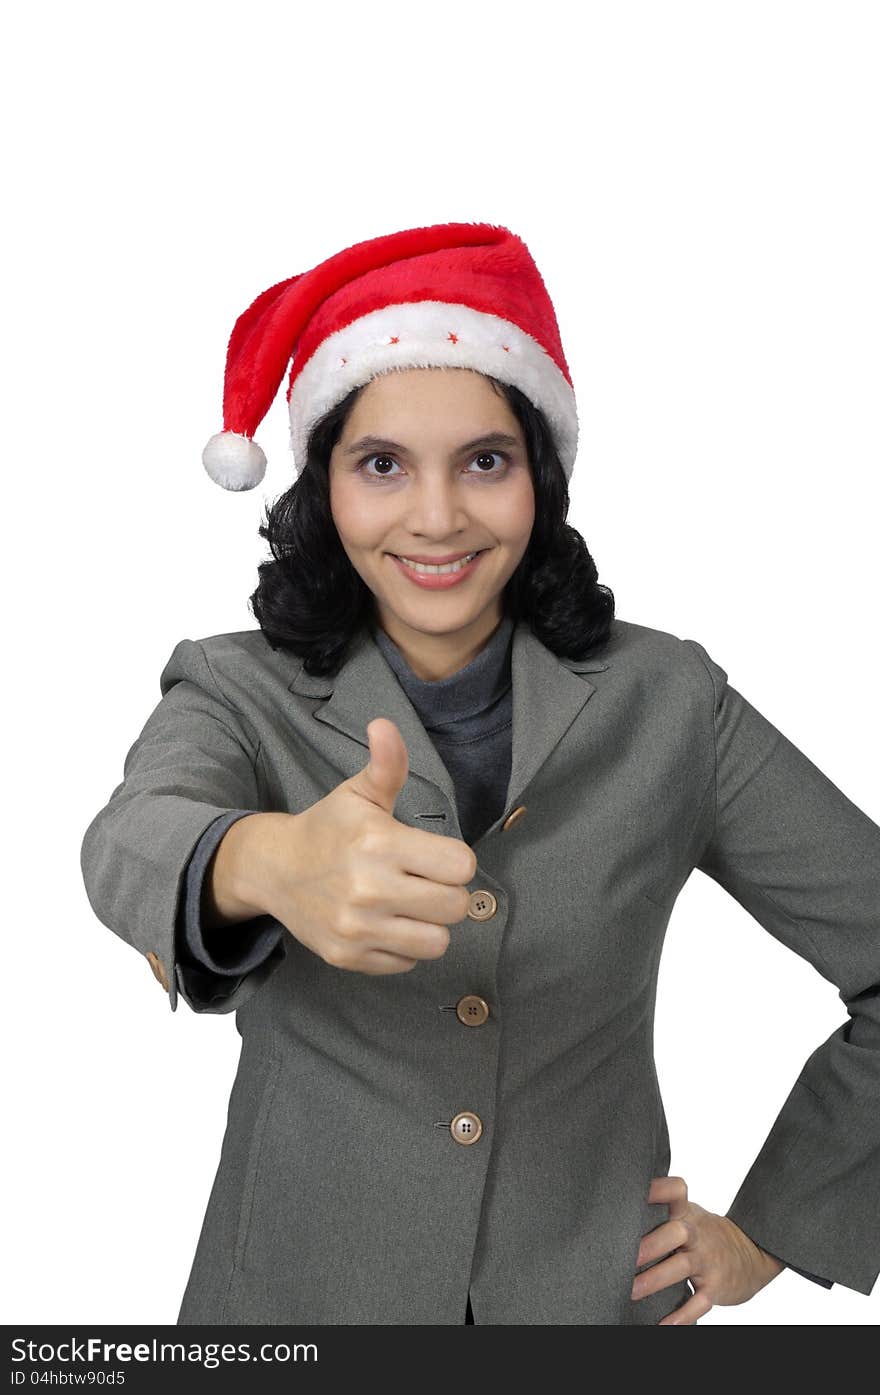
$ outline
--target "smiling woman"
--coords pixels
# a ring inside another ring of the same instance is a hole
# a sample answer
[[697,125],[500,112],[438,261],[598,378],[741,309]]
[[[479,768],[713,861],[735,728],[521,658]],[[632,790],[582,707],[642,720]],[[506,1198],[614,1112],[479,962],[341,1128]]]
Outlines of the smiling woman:
[[[236,322],[228,347],[223,426],[202,456],[211,478],[233,490],[258,483],[265,459],[252,436],[293,358],[288,399],[297,479],[259,529],[272,547],[251,602],[260,628],[179,641],[160,676],[161,700],[126,757],[124,778],[84,835],[81,866],[98,917],[140,951],[175,1009],[179,996],[197,1012],[236,1012],[242,1047],[221,1155],[178,1319],[179,1323],[694,1324],[715,1304],[742,1304],[788,1266],[823,1286],[841,1282],[867,1294],[877,1275],[880,1136],[880,830],[727,681],[727,674],[700,643],[618,617],[581,535],[566,522],[578,433],[573,390],[551,301],[524,242],[493,224],[443,224],[361,243],[261,294]],[[774,936],[836,982],[851,1019],[813,1050],[726,1215],[704,1210],[675,1175],[653,1051],[655,1003],[663,939],[676,897],[695,868],[716,880]]]
[[[526,621],[547,647],[561,656],[585,658],[607,639],[614,614],[613,591],[599,582],[596,566],[581,534],[566,522],[569,500],[566,477],[545,415],[517,387],[472,370],[431,367],[389,371],[352,390],[315,424],[308,438],[306,464],[295,484],[269,508],[259,533],[269,541],[273,560],[262,562],[251,606],[269,642],[301,656],[310,674],[333,672],[360,627],[378,625],[395,640],[419,677],[439,679],[457,670],[478,652],[505,615]],[[406,562],[433,566],[474,553],[478,556],[461,571],[424,573]]]

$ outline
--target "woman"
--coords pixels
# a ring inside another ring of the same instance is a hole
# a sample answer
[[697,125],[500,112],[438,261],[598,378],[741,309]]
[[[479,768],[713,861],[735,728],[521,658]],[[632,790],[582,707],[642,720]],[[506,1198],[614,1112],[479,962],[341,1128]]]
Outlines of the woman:
[[[227,356],[223,427],[202,457],[211,478],[229,490],[254,487],[266,464],[253,438],[292,357],[288,397],[297,481],[260,530],[273,547],[252,600],[260,629],[179,642],[160,677],[162,698],[126,758],[123,780],[86,831],[81,857],[86,888],[98,918],[144,954],[175,1010],[179,993],[196,1012],[235,1012],[243,1043],[221,1156],[178,1320],[182,1323],[585,1323],[693,1325],[713,1304],[743,1303],[788,1265],[815,1282],[870,1292],[878,1271],[880,830],[745,699],[699,643],[618,619],[582,538],[565,521],[578,433],[574,397],[551,300],[524,242],[493,224],[453,224],[405,231],[356,245],[263,293],[234,325]],[[690,1202],[683,1178],[667,1176],[670,1143],[651,1050],[655,993],[664,932],[677,894],[695,866],[718,881],[770,931],[838,985],[851,1019],[811,1054],[726,1216]]]

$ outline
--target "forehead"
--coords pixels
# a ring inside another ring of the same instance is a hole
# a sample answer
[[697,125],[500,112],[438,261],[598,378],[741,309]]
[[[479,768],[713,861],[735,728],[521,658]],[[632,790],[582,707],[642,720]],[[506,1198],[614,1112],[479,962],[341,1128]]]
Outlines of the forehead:
[[346,423],[346,436],[386,425],[392,418],[402,424],[465,427],[469,424],[497,426],[513,431],[517,428],[516,419],[503,395],[491,380],[476,371],[456,368],[409,368],[380,374],[368,382],[360,392]]

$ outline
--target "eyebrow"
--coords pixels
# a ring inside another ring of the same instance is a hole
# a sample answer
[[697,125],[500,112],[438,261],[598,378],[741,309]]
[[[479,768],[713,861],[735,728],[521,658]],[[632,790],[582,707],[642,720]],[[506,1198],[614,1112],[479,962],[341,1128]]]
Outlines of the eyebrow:
[[[490,432],[457,447],[456,455],[481,447],[496,446],[500,445],[516,447],[521,443],[516,437],[502,432]],[[345,456],[353,455],[364,450],[389,449],[404,455],[409,455],[407,448],[388,439],[375,436],[363,436],[344,451]]]

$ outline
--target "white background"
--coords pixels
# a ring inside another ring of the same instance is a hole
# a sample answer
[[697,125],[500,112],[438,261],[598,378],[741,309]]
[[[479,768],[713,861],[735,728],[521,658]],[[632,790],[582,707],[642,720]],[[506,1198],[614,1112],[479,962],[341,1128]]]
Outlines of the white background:
[[[95,4],[19,6],[6,28],[4,257],[6,786],[5,1093],[3,1321],[29,1323],[175,1323],[216,1165],[240,1043],[233,1017],[174,1012],[144,960],[93,916],[79,872],[81,835],[121,778],[123,758],[159,697],[158,676],[177,640],[251,627],[263,507],[293,482],[283,390],[256,435],[270,459],[264,484],[246,495],[212,485],[200,464],[203,444],[219,428],[226,343],[235,319],[263,289],[362,239],[439,221],[504,223],[527,241],[554,299],[582,419],[569,520],[582,532],[623,618],[700,640],[742,693],[879,823],[877,510],[880,269],[878,10],[872,3],[546,3],[532,7],[444,0],[444,5]],[[705,876],[694,873],[673,912],[661,968],[655,1047],[677,1172],[701,1206],[724,1213],[807,1057],[846,1017],[836,990]],[[877,1324],[880,1302],[837,1284],[829,1292],[786,1270],[745,1306],[712,1309],[701,1324]]]

